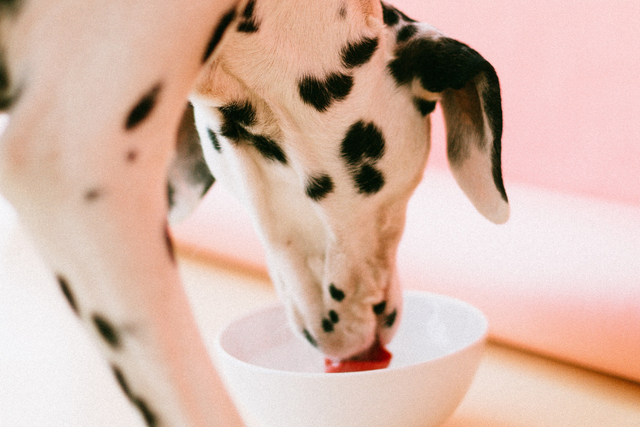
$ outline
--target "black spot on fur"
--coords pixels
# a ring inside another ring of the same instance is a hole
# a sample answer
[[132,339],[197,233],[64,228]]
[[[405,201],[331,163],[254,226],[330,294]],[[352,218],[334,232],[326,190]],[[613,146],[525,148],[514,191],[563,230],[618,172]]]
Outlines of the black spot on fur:
[[242,14],[242,18],[238,25],[238,31],[246,33],[253,33],[259,31],[259,24],[256,19],[254,15],[255,3],[257,2],[254,0],[250,0],[247,4]]
[[379,315],[383,314],[386,308],[386,301],[382,301],[382,302],[377,304],[373,306],[373,310],[376,315]]
[[111,368],[115,378],[123,393],[140,412],[147,425],[152,427],[157,425],[157,416],[150,410],[148,405],[140,398],[134,395],[124,375],[119,367],[112,365]]
[[395,26],[401,19],[407,22],[417,22],[406,15],[402,12],[397,9],[393,6],[382,2],[383,16],[383,20],[386,26]]
[[369,195],[377,193],[381,190],[385,183],[384,175],[377,169],[369,163],[364,163],[354,175],[354,179],[359,193]]
[[113,348],[117,348],[121,345],[120,340],[118,333],[111,323],[98,314],[94,314],[92,318],[94,325],[100,334],[103,339]]
[[249,134],[244,128],[244,126],[250,126],[255,124],[256,120],[256,112],[253,106],[247,102],[233,102],[219,108],[219,110],[222,114],[223,118],[223,123],[221,129],[221,134],[230,139],[237,141],[240,139],[249,139]]
[[208,128],[207,131],[209,137],[212,143],[214,148],[217,152],[221,152],[221,146],[216,134],[212,129]]
[[323,330],[327,333],[333,332],[334,330],[334,326],[331,320],[325,318],[325,319],[322,320],[322,326]]
[[145,120],[149,115],[155,106],[157,101],[158,96],[162,88],[161,83],[157,84],[143,96],[131,110],[127,117],[125,124],[125,130],[132,130]]
[[212,35],[208,43],[203,56],[202,61],[204,63],[208,60],[211,55],[221,40],[226,30],[231,23],[234,19],[236,15],[235,9],[231,9],[221,18]]
[[238,30],[239,32],[250,33],[254,33],[258,31],[259,27],[255,19],[249,19],[247,20],[243,20],[239,22],[238,26]]
[[329,291],[331,296],[335,301],[339,302],[343,301],[345,297],[345,292],[337,288],[333,283],[329,287]]
[[167,182],[167,196],[168,206],[170,210],[175,206],[175,189],[171,182]]
[[0,3],[0,10],[3,11],[6,9],[11,13],[13,13],[17,12],[20,6],[21,6],[22,0],[1,0]]
[[121,389],[123,393],[128,399],[132,401],[136,398],[133,395],[124,375],[118,366],[112,365],[111,368],[115,378]]
[[101,192],[100,190],[96,188],[92,188],[92,189],[87,190],[84,195],[84,199],[88,202],[93,202],[97,200],[101,197]]
[[357,42],[349,44],[342,49],[342,61],[344,66],[348,68],[354,68],[362,65],[368,62],[375,52],[378,46],[378,38],[365,38]]
[[72,292],[67,280],[61,275],[57,275],[56,277],[59,284],[61,290],[68,303],[74,312],[79,316],[79,311],[73,292]]
[[437,103],[434,101],[430,101],[419,98],[415,98],[414,100],[414,104],[418,110],[421,114],[421,115],[425,116],[431,113],[435,110]]
[[388,26],[392,26],[396,25],[399,21],[400,17],[396,9],[392,6],[388,5],[383,2],[382,4],[383,14],[383,22]]
[[272,139],[262,135],[249,135],[250,140],[254,146],[266,159],[270,160],[274,160],[279,162],[285,165],[287,164],[287,159],[285,154],[281,147]]
[[347,164],[351,172],[359,193],[370,195],[376,193],[381,190],[385,182],[382,172],[381,172],[373,166],[384,155],[385,149],[385,140],[380,130],[372,123],[367,123],[359,121],[350,126],[341,144],[341,155]]
[[137,160],[138,156],[138,151],[134,149],[132,149],[127,152],[125,157],[127,162],[129,163],[133,163]]
[[339,316],[337,312],[333,310],[330,310],[328,314],[329,314],[329,318],[332,323],[335,324],[339,322]]
[[353,86],[353,77],[349,75],[334,73],[327,76],[325,80],[321,80],[315,77],[307,76],[301,79],[299,83],[299,92],[301,97],[304,102],[312,106],[320,112],[326,111],[332,103],[342,100],[348,96]]
[[250,0],[247,4],[242,14],[243,18],[247,19],[252,17],[254,14],[256,1],[254,0]]
[[318,344],[314,337],[311,335],[307,329],[303,329],[303,331],[302,332],[305,338],[312,346],[317,348],[318,346]]
[[0,20],[6,16],[15,15],[19,12],[21,7],[24,2],[23,0],[0,0]]
[[0,93],[0,112],[4,112],[10,109],[11,107],[14,103],[14,99],[12,96],[5,94]]
[[343,3],[340,7],[338,11],[338,17],[341,19],[346,19],[348,13],[346,4]]
[[319,176],[314,177],[310,177],[307,183],[306,188],[306,195],[315,201],[320,201],[333,191],[334,187],[333,181],[330,176],[324,174]]
[[258,24],[255,19],[248,19],[246,20],[242,20],[238,25],[238,31],[240,32],[249,33],[253,33],[258,32],[259,28]]
[[175,256],[175,252],[172,239],[169,231],[169,227],[168,224],[165,224],[164,235],[168,253],[171,260],[174,264],[176,261]]
[[385,327],[390,328],[393,326],[396,320],[397,316],[397,310],[394,310],[393,312],[386,317],[384,325]]
[[[253,106],[247,102],[234,102],[219,108],[223,118],[223,123],[221,129],[221,134],[226,137],[237,143],[242,140],[250,142],[266,159],[277,161],[283,164],[287,164],[287,158],[285,152],[274,140],[267,136],[263,135],[255,135],[247,130],[245,126],[253,126],[256,122],[256,112]],[[209,136],[212,136],[210,132]]]
[[414,25],[406,25],[398,32],[396,40],[398,44],[408,40],[416,34],[418,30],[416,26]]
[[367,123],[359,121],[350,126],[342,142],[341,149],[341,156],[350,166],[356,166],[366,160],[374,161],[378,160],[384,155],[385,147],[385,143],[384,138],[380,130],[372,123]]
[[[11,76],[6,61],[4,49],[0,48],[0,112],[9,110],[17,101],[22,91],[22,87],[12,87]],[[17,5],[21,2],[7,2],[6,4],[9,9],[9,13],[12,12],[14,7],[17,9]],[[0,21],[6,8],[2,8],[2,3],[0,3]]]
[[0,111],[3,111],[9,109],[13,103],[13,97],[9,94],[11,83],[10,74],[6,63],[4,51],[0,49]]
[[491,66],[477,52],[466,45],[456,40],[444,37],[439,39],[423,38],[417,38],[397,47],[395,53],[395,59],[390,62],[388,67],[396,82],[401,85],[410,83],[414,78],[418,78],[423,88],[431,92],[441,92],[446,89],[462,89],[466,83],[479,73]]
[[146,402],[140,398],[135,398],[132,402],[138,409],[142,415],[145,422],[149,427],[155,427],[157,424],[157,418],[154,412],[152,412]]

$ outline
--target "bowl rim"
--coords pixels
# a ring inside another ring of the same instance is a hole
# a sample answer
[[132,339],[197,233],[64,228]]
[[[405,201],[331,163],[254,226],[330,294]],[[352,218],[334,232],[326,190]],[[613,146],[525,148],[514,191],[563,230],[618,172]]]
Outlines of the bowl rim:
[[448,295],[418,290],[403,290],[403,298],[427,297],[445,300],[464,306],[476,315],[482,323],[481,332],[473,341],[456,350],[437,357],[409,365],[399,366],[393,366],[383,369],[364,371],[334,373],[318,372],[299,372],[265,367],[241,360],[228,352],[224,349],[221,342],[224,334],[232,325],[248,317],[272,310],[284,308],[284,305],[280,302],[270,304],[236,317],[226,324],[215,337],[214,344],[216,355],[219,359],[224,358],[255,372],[267,373],[271,375],[288,376],[303,378],[319,378],[323,379],[332,378],[347,378],[355,376],[373,376],[386,375],[390,372],[400,372],[414,369],[419,366],[434,365],[445,359],[485,344],[489,333],[489,322],[487,317],[480,309],[465,301]]

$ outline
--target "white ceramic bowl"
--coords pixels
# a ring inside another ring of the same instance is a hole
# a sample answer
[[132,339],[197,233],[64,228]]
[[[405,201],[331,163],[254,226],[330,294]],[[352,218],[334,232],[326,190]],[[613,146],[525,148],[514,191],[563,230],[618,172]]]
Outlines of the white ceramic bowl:
[[254,427],[374,427],[378,426],[427,427],[440,425],[452,414],[468,390],[483,354],[488,326],[486,317],[476,308],[460,300],[424,292],[405,292],[403,316],[396,335],[388,347],[393,356],[390,366],[386,369],[372,371],[324,374],[324,357],[306,342],[291,332],[282,306],[267,308],[244,317],[228,325],[218,337],[215,345],[223,379],[247,426]]

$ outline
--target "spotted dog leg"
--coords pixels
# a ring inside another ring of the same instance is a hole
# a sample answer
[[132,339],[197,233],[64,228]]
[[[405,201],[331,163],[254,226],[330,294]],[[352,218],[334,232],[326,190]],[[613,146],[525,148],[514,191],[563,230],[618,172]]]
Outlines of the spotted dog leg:
[[[235,1],[163,1],[123,2],[113,8],[113,2],[89,3],[79,0],[31,0],[13,14],[11,36],[0,41],[4,54],[0,85],[12,118],[0,141],[0,189],[16,209],[54,273],[64,297],[98,343],[113,372],[114,380],[148,426],[231,426],[239,424],[200,337],[180,280],[167,223],[167,171],[175,150],[176,136],[188,93],[204,61],[212,55],[235,14]],[[9,43],[20,39],[19,46]]]

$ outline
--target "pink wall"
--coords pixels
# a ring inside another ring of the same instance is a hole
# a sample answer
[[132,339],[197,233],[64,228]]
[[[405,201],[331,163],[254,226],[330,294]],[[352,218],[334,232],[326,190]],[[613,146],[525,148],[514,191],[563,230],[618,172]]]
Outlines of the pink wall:
[[[556,190],[640,205],[640,2],[634,1],[530,2],[463,0],[391,0],[393,4],[413,18],[432,24],[451,37],[459,39],[477,50],[495,66],[501,79],[503,95],[505,126],[503,145],[503,166],[507,189],[510,182],[517,181]],[[442,138],[436,138],[430,166],[446,167]]]

